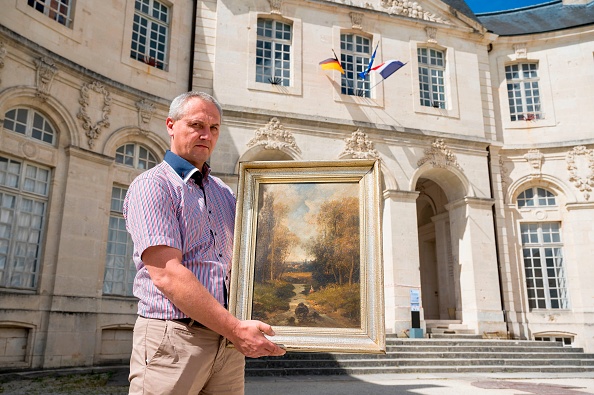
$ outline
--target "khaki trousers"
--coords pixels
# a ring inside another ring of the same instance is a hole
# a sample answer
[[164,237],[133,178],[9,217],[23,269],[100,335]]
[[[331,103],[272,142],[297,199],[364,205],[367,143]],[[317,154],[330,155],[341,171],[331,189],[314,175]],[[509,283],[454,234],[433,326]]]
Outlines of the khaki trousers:
[[226,339],[209,329],[205,328],[189,327],[176,321],[149,319],[138,316],[133,333],[133,348],[130,363],[130,385],[129,394],[140,395],[185,395],[190,394],[211,395],[244,395],[244,377],[245,357],[235,349],[226,347]]

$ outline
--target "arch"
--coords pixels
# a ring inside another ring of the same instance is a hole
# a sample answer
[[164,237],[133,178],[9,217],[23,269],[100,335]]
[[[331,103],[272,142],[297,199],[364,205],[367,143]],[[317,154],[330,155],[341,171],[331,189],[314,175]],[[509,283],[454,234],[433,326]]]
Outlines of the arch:
[[58,135],[58,139],[56,147],[65,147],[70,145],[75,146],[79,146],[78,126],[69,109],[64,106],[61,102],[50,96],[44,101],[40,100],[37,94],[37,90],[33,88],[20,86],[9,88],[0,93],[0,112],[2,116],[9,110],[16,107],[29,107],[39,111],[48,117],[56,128]]
[[125,126],[114,131],[106,140],[101,151],[102,154],[110,157],[115,157],[116,149],[122,145],[132,142],[134,143],[138,143],[147,147],[160,157],[159,159],[163,158],[167,149],[169,149],[169,143],[165,141],[158,135],[154,133],[141,133],[139,127]]
[[532,187],[542,187],[553,191],[556,195],[564,198],[565,202],[576,202],[577,198],[572,189],[564,182],[558,178],[547,175],[542,175],[536,179],[534,176],[528,175],[521,177],[510,184],[505,195],[505,202],[514,206],[518,195],[526,189]]
[[428,162],[417,168],[410,180],[409,189],[410,191],[414,191],[417,183],[420,178],[426,178],[435,182],[445,193],[449,202],[453,202],[465,197],[476,197],[475,193],[470,183],[465,175],[458,169],[452,166],[439,167],[435,167]]

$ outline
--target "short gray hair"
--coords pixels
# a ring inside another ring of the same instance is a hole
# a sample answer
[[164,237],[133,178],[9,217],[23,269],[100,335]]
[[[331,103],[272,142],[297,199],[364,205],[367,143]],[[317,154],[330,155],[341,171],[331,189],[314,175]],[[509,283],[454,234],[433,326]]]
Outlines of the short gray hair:
[[222,107],[215,98],[208,94],[203,92],[195,91],[190,91],[181,94],[174,98],[170,105],[168,117],[174,120],[178,120],[182,118],[185,114],[185,106],[188,101],[193,98],[198,98],[205,101],[213,103],[217,108],[219,112],[221,119],[223,114]]

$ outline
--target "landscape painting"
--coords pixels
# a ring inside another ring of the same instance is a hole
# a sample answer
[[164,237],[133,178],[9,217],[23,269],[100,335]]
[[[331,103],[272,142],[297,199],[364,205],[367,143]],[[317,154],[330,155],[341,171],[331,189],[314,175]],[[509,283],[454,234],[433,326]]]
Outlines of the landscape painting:
[[229,310],[238,318],[244,320],[259,320],[272,325],[275,333],[270,339],[290,351],[381,353],[385,352],[384,302],[380,215],[382,200],[380,192],[380,164],[378,160],[354,159],[330,161],[268,161],[240,163],[234,242],[233,264],[231,272]]
[[252,319],[258,319],[273,325],[316,327],[357,328],[361,326],[360,312],[361,307],[360,288],[359,183],[273,183],[261,185],[259,193],[254,270],[254,284],[252,312]]

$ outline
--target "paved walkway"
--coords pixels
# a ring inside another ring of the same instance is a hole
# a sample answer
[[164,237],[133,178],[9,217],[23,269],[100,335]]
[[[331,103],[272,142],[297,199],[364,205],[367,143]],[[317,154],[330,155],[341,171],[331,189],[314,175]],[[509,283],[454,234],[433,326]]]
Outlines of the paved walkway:
[[[384,374],[349,376],[246,377],[246,395],[419,395],[522,395],[526,394],[547,395],[594,395],[594,372],[587,373],[529,374],[502,373],[480,374]],[[127,367],[114,367],[86,368],[13,374],[0,372],[0,395],[123,395],[128,393]]]

